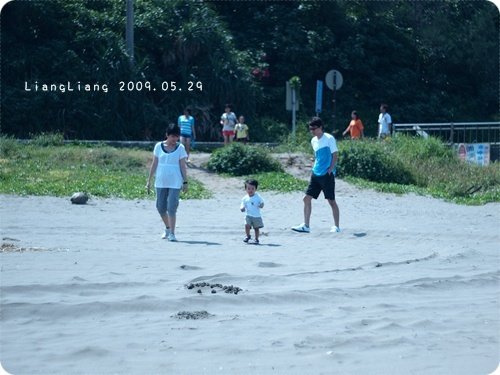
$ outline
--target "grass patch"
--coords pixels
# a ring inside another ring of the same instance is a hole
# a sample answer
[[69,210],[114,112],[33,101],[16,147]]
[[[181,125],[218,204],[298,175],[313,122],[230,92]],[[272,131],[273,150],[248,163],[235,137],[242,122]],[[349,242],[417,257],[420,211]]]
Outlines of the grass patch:
[[411,192],[424,195],[429,195],[458,203],[475,205],[500,201],[500,163],[493,163],[488,166],[480,166],[462,162],[449,147],[438,140],[431,138],[427,139],[399,136],[383,142],[372,140],[353,141],[339,142],[339,176],[359,186],[370,188],[380,191],[401,194]]
[[[150,151],[131,149],[117,149],[109,146],[89,147],[74,145],[65,145],[53,146],[49,142],[31,143],[23,145],[8,137],[0,137],[0,193],[23,195],[35,195],[68,196],[77,191],[85,192],[95,197],[114,197],[128,199],[143,199],[153,196],[148,196],[145,187],[152,155]],[[189,178],[189,192],[180,194],[182,199],[196,199],[209,198],[210,194],[199,181]]]
[[380,192],[397,194],[401,195],[411,193],[424,196],[430,196],[441,199],[460,204],[473,205],[481,205],[492,202],[500,202],[500,190],[485,192],[487,193],[471,194],[468,196],[455,196],[446,191],[440,189],[420,187],[413,185],[406,185],[391,183],[379,183],[365,180],[360,178],[347,176],[344,180],[357,186],[363,188],[372,189]]
[[255,174],[247,177],[255,179],[259,182],[259,191],[273,191],[284,192],[305,191],[305,190],[309,182],[297,178],[287,173],[281,172],[262,172],[264,173]]

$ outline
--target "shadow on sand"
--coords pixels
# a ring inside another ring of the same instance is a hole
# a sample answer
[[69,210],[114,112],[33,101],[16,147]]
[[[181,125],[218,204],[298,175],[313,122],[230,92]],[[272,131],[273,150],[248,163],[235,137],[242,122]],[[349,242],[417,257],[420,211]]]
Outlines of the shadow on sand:
[[253,246],[262,247],[266,246],[271,247],[279,247],[283,245],[278,244],[258,243],[260,244],[249,243],[246,245]]
[[218,245],[218,246],[223,245],[220,243],[204,241],[183,241],[179,240],[175,242],[182,243],[183,243],[195,245],[205,245],[209,246]]

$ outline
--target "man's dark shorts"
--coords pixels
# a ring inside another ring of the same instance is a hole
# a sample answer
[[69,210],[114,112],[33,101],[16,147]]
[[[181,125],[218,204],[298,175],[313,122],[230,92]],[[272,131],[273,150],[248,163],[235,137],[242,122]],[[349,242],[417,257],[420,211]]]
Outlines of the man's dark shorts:
[[317,176],[312,173],[309,185],[306,191],[306,195],[312,196],[315,199],[317,199],[321,191],[323,191],[325,198],[331,200],[335,200],[335,178],[333,173],[329,174],[328,173],[322,176]]

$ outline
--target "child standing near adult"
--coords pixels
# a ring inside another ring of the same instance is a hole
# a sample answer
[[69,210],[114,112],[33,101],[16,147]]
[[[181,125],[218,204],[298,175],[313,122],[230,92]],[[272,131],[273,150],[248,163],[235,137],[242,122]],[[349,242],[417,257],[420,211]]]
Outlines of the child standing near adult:
[[235,139],[237,142],[241,142],[245,144],[249,141],[249,136],[248,127],[245,123],[245,119],[243,115],[239,116],[238,122],[235,127],[235,130],[236,134]]
[[237,121],[237,117],[232,110],[232,106],[226,103],[224,112],[221,116],[220,123],[223,127],[222,129],[222,133],[224,140],[224,145],[231,143],[234,137],[234,128]]
[[363,137],[364,135],[364,128],[363,124],[358,115],[356,111],[352,111],[351,116],[351,120],[348,126],[343,133],[344,137],[349,131],[350,135],[350,139],[359,139]]
[[[259,240],[260,228],[264,227],[260,209],[264,207],[264,201],[260,195],[256,191],[258,187],[258,181],[253,179],[245,180],[245,189],[247,194],[243,198],[240,207],[241,212],[246,212],[245,227],[246,236],[243,242],[248,243],[259,244]],[[253,242],[250,242],[251,238],[251,234],[250,233],[252,227],[255,233],[255,238]]]
[[148,194],[150,191],[152,176],[155,176],[156,199],[156,208],[165,226],[165,228],[162,238],[173,242],[177,241],[175,236],[176,216],[181,191],[187,191],[187,173],[186,162],[187,154],[183,145],[178,143],[180,135],[180,130],[178,126],[174,124],[170,124],[166,132],[166,140],[156,143],[153,154],[154,154],[147,181],[146,187]]
[[191,139],[196,139],[195,125],[195,121],[191,114],[190,109],[186,108],[181,116],[178,117],[178,125],[180,129],[180,141],[184,146],[186,150],[187,156],[187,161],[189,161],[189,158],[191,146]]

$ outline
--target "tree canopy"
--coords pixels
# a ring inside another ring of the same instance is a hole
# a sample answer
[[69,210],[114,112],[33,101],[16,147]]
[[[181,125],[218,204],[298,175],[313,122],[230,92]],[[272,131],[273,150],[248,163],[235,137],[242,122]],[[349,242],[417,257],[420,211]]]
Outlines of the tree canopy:
[[[492,3],[485,1],[287,1],[195,1],[134,0],[135,63],[130,65],[125,46],[126,6],[123,0],[43,0],[15,1],[6,4],[1,11],[1,132],[19,137],[44,131],[61,131],[68,139],[157,139],[162,137],[167,124],[175,121],[185,107],[191,108],[196,120],[200,140],[216,140],[220,135],[219,117],[226,103],[232,103],[236,113],[245,115],[254,140],[272,141],[287,132],[290,116],[285,109],[285,82],[296,75],[301,81],[299,117],[308,118],[315,113],[316,80],[324,80],[326,73],[333,68],[342,72],[344,83],[336,98],[335,121],[332,125],[332,92],[325,89],[322,114],[330,128],[345,128],[351,111],[356,109],[367,126],[367,134],[374,134],[379,104],[388,103],[395,122],[481,121],[499,119],[499,12]],[[107,85],[108,91],[81,91],[41,90],[43,84],[69,85],[90,84]],[[133,90],[126,89],[131,81]]]

